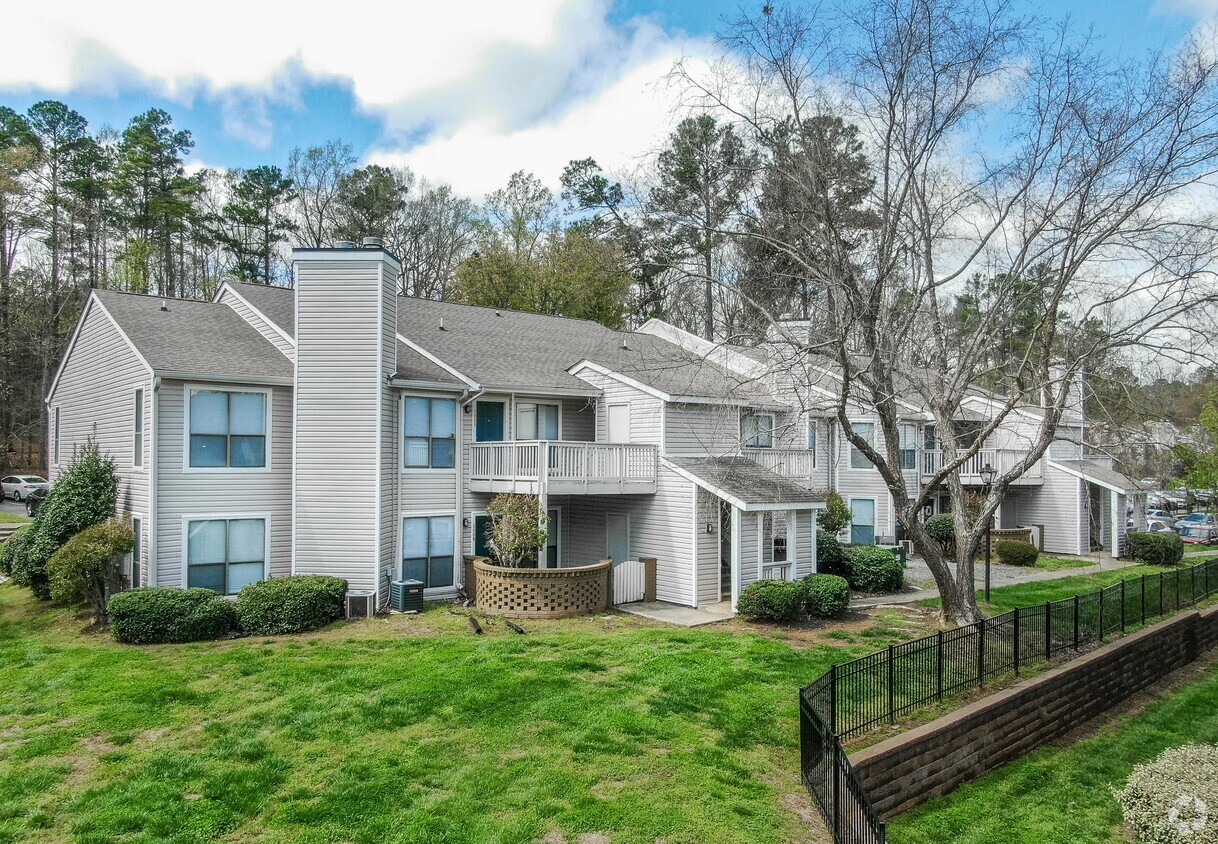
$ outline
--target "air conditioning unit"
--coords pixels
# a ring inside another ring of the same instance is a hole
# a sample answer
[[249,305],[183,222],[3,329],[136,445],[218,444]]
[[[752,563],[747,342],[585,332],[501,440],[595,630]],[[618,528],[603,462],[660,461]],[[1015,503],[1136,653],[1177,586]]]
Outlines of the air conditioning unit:
[[409,579],[405,580],[392,581],[390,587],[390,607],[400,613],[414,613],[421,612],[423,608],[423,597],[424,583],[418,580]]
[[346,618],[370,618],[375,615],[376,607],[376,593],[372,590],[349,590],[346,595]]
[[905,550],[907,560],[914,555],[914,543],[910,540],[901,540],[900,544]]

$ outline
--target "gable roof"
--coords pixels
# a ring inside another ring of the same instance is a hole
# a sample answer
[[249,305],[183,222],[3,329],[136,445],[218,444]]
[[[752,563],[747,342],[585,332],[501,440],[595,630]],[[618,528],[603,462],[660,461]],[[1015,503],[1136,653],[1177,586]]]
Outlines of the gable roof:
[[1084,459],[1080,460],[1048,459],[1049,465],[1062,470],[1069,474],[1121,494],[1143,489],[1138,483],[1116,470],[1098,461]]
[[745,511],[818,508],[824,505],[824,496],[813,492],[763,467],[749,458],[727,456],[723,457],[666,457],[662,460],[679,474],[703,488]]
[[295,340],[295,292],[293,288],[245,282],[234,283],[228,282],[229,286],[245,299],[289,337]]
[[172,299],[102,290],[96,290],[92,293],[155,373],[162,375],[198,377],[216,380],[238,380],[256,383],[292,383],[294,366],[280,351],[228,305],[194,300]]

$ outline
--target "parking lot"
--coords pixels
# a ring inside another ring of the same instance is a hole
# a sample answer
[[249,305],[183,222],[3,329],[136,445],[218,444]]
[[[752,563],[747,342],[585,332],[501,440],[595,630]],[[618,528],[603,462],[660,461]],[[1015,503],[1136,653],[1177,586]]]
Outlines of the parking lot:
[[0,505],[0,513],[5,513],[25,515],[25,502],[15,502],[9,499],[5,499]]

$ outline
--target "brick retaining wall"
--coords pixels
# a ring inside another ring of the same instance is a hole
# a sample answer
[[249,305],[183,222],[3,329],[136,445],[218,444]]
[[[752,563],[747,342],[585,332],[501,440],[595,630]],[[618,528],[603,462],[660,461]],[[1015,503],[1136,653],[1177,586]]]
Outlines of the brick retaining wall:
[[1218,646],[1218,606],[1178,615],[1121,638],[1071,662],[961,708],[943,717],[851,755],[850,760],[881,817],[891,817],[977,778],[1061,736],[1175,670],[1195,660],[1200,652]]

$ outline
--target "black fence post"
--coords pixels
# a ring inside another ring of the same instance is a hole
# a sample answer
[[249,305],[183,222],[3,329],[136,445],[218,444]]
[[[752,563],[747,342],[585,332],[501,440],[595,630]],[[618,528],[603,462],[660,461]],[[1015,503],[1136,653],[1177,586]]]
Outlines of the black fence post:
[[1195,570],[1195,565],[1190,568],[1190,605],[1195,605],[1197,601],[1196,597]]
[[1158,588],[1159,602],[1159,609],[1158,616],[1163,616],[1165,610],[1164,595],[1165,591],[1164,586],[1164,576],[1162,572],[1157,575],[1159,582]]
[[1180,598],[1179,577],[1178,570],[1173,572],[1174,576],[1175,610],[1178,611],[1181,605],[1180,602]]
[[829,697],[829,729],[836,737],[837,733],[836,725],[837,723],[837,665],[833,664],[830,670]]
[[983,686],[984,682],[985,666],[985,642],[986,620],[982,619],[981,621],[976,623],[978,628],[978,649],[977,672],[977,678],[979,687]]
[[1020,609],[1018,606],[1013,609],[1014,617],[1014,636],[1013,640],[1014,658],[1014,672],[1017,678],[1019,675],[1020,653]]
[[1045,606],[1045,626],[1044,630],[1045,646],[1044,644],[1046,661],[1050,659],[1052,654],[1052,616],[1051,601],[1046,601]]
[[1120,632],[1124,634],[1126,625],[1126,584],[1125,580],[1120,580],[1120,601],[1121,605],[1120,618]]
[[942,630],[937,631],[936,654],[936,672],[937,676],[936,687],[937,700],[942,701],[944,689],[944,634]]
[[841,758],[844,753],[839,743],[834,742],[833,757],[833,763],[831,767],[831,809],[832,822],[831,833],[835,841],[841,840],[839,822],[839,786],[841,774]]
[[1102,587],[1098,592],[1098,626],[1097,641],[1102,641],[1104,637],[1104,590]]
[[888,700],[889,720],[890,724],[894,722],[895,718],[895,661],[894,646],[888,645]]
[[1144,626],[1146,622],[1146,576],[1144,573],[1141,577],[1141,625]]
[[1073,625],[1073,645],[1076,652],[1079,650],[1080,606],[1080,599],[1078,594],[1076,593],[1073,599],[1073,608],[1074,612]]

